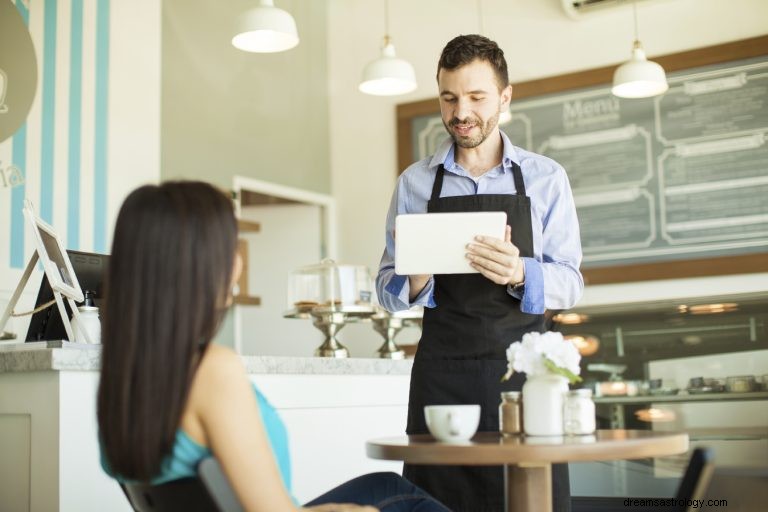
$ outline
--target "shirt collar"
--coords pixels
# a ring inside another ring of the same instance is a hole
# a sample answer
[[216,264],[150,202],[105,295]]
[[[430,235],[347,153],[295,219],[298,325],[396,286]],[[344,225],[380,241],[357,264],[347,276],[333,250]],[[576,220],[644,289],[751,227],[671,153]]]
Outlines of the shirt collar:
[[[430,169],[439,167],[442,163],[446,170],[452,172],[456,166],[455,159],[455,145],[451,137],[447,137],[440,145],[430,161],[429,165]],[[519,156],[514,146],[504,131],[499,130],[503,142],[502,166],[505,171],[509,170],[514,162],[520,165]]]

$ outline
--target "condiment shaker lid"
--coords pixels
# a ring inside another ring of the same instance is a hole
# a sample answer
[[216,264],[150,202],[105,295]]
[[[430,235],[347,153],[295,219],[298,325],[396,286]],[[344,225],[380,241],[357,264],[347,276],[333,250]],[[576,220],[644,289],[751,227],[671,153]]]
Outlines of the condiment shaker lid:
[[521,396],[521,392],[517,391],[502,391],[501,393],[501,397],[503,400],[510,401],[519,401]]
[[98,311],[98,307],[96,307],[94,299],[95,292],[87,289],[84,293],[84,301],[83,305],[78,308],[81,312],[88,311]]

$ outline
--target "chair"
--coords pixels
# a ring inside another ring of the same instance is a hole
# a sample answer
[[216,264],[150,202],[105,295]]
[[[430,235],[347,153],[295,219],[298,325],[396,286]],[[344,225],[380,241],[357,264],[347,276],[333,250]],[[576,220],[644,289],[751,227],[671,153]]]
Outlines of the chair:
[[[651,509],[655,511],[685,512],[689,509],[684,505],[692,500],[699,500],[703,499],[714,470],[714,454],[711,448],[700,447],[694,449],[685,472],[681,480],[676,493],[674,506],[658,506]],[[635,506],[630,503],[625,507],[625,497],[576,497],[571,500],[571,512],[646,512],[652,508]],[[650,500],[655,498],[644,497],[636,499]],[[671,497],[659,498],[655,499],[668,499]]]
[[243,509],[216,459],[210,456],[202,461],[197,468],[197,477],[184,478],[157,485],[138,483],[121,483],[120,485],[135,512],[242,512]]

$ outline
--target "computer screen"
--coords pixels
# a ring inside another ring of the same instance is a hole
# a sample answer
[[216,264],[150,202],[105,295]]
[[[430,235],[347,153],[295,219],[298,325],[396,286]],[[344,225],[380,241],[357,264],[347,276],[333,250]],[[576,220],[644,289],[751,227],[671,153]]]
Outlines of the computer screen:
[[73,280],[68,272],[65,259],[60,251],[56,238],[44,230],[38,227],[38,228],[43,244],[50,259],[54,264],[59,272],[62,280],[66,285],[73,286]]
[[[83,252],[79,251],[67,250],[73,269],[83,292],[90,291],[94,298],[95,305],[99,308],[104,295],[104,281],[108,264],[109,256],[101,254]],[[67,338],[66,331],[60,316],[58,308],[55,304],[35,314],[31,318],[27,334],[26,341],[62,340]],[[36,308],[54,299],[53,293],[47,278],[43,275],[35,305]],[[65,300],[65,307],[70,317],[73,316]]]

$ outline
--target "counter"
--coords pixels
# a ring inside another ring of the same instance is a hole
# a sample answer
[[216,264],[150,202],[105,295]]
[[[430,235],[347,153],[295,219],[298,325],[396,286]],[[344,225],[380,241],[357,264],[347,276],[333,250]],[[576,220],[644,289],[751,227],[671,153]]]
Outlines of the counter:
[[[398,360],[363,358],[339,359],[308,357],[252,356],[241,356],[248,373],[259,374],[343,375],[410,375],[413,360]],[[98,371],[101,346],[70,344],[64,348],[58,347],[25,348],[25,345],[34,345],[35,343],[0,345],[0,373],[57,370],[86,371]]]
[[[117,484],[104,474],[99,465],[95,403],[99,372],[100,347],[67,344],[63,347],[50,347],[40,344],[0,345],[0,454],[0,500],[3,512],[94,511],[131,511]],[[369,460],[365,454],[365,441],[371,438],[403,434],[406,418],[411,360],[357,359],[327,359],[299,357],[243,356],[243,362],[251,379],[279,411],[286,424],[290,440],[294,494],[302,503],[354,476],[374,471],[400,471],[401,463]]]

